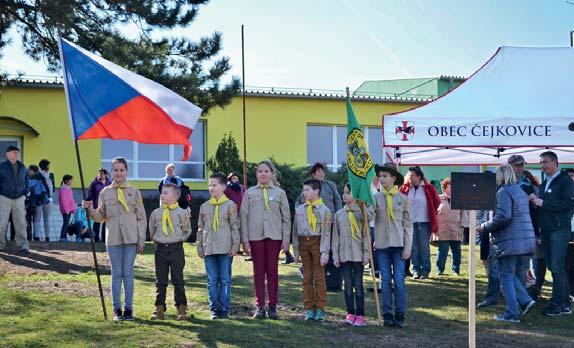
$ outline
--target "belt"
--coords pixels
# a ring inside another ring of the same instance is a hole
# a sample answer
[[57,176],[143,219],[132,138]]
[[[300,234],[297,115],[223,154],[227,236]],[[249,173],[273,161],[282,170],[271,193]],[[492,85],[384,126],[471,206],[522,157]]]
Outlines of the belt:
[[320,236],[298,236],[299,239],[307,240],[308,241],[316,239],[320,239],[322,237]]
[[169,243],[158,243],[156,242],[157,247],[163,247],[167,248],[172,247],[179,247],[183,246],[183,242]]

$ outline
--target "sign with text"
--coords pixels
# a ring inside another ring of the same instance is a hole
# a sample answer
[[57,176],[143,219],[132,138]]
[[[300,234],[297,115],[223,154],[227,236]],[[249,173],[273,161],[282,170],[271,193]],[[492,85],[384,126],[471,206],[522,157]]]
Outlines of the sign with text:
[[476,173],[454,172],[451,175],[451,203],[452,209],[463,210],[494,210],[496,205],[496,175],[493,173]]

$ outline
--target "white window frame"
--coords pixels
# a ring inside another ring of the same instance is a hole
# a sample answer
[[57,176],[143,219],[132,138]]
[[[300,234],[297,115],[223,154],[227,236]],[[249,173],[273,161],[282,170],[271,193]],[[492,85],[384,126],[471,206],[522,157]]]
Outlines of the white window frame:
[[[0,141],[4,141],[8,142],[9,141],[15,141],[17,144],[17,146],[20,150],[21,157],[20,155],[20,157],[22,162],[24,162],[23,157],[23,148],[22,146],[23,138],[19,136],[0,136]],[[5,159],[5,154],[3,154],[4,156]]]
[[[334,125],[318,124],[310,123],[306,125],[307,127],[312,126],[327,127],[331,127],[331,131],[332,137],[331,136],[332,148],[332,163],[325,163],[326,167],[333,171],[337,171],[342,167],[341,162],[338,158],[337,143],[337,127],[347,127],[347,125]],[[363,126],[362,128],[366,144],[368,149],[369,139],[369,134],[368,130],[372,128],[378,128],[376,127]],[[309,163],[307,159],[307,161],[309,166],[313,165],[313,163]],[[308,146],[308,144],[305,145]]]
[[[203,168],[203,178],[188,178],[182,177],[183,180],[187,182],[206,182],[206,163],[205,159],[207,154],[206,152],[207,140],[206,121],[196,121],[199,122],[203,122],[203,153],[204,161],[179,161],[175,160],[175,148],[180,147],[184,145],[177,145],[169,144],[169,149],[168,160],[139,160],[139,143],[132,140],[132,145],[133,159],[127,159],[129,165],[128,178],[130,180],[145,181],[160,181],[164,176],[155,177],[141,176],[139,173],[139,164],[162,164],[166,165],[169,163],[174,163],[176,167],[176,176],[177,174],[177,169],[178,165],[193,164],[200,164]],[[100,162],[111,162],[113,159],[102,158]]]

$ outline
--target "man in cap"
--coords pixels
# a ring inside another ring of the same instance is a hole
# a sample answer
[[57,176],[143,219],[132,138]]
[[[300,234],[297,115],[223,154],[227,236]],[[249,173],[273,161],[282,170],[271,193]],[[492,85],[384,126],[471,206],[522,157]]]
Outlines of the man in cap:
[[6,231],[8,226],[8,222],[11,214],[16,233],[15,238],[17,246],[21,254],[28,254],[29,244],[27,239],[25,213],[25,201],[28,185],[28,173],[26,167],[18,159],[20,151],[17,147],[11,145],[7,147],[6,154],[7,160],[0,164],[0,250],[5,249],[6,239]]

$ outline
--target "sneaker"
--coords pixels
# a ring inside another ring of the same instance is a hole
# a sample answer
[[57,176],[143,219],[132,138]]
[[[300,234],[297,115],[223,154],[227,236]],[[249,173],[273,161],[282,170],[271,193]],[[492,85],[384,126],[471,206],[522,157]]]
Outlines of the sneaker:
[[404,313],[398,312],[396,312],[394,318],[395,325],[400,328],[404,328],[405,324],[405,317]]
[[347,314],[345,319],[344,322],[345,323],[347,323],[351,325],[355,325],[354,324],[356,318],[355,315],[351,314]]
[[428,279],[429,277],[429,275],[425,273],[426,274],[421,274],[419,278],[420,279]]
[[412,276],[413,279],[421,279],[421,275],[417,272],[414,272]]
[[229,315],[227,310],[218,310],[217,314],[219,319],[229,319]]
[[294,262],[294,258],[291,254],[287,254],[284,261],[283,262],[284,265],[286,265],[290,264]]
[[307,310],[305,316],[305,321],[311,321],[315,320],[315,312],[312,310]]
[[457,276],[461,276],[461,273],[459,271],[455,271],[454,270],[453,275],[459,277]]
[[562,306],[560,315],[568,315],[572,314],[571,307],[569,306],[565,306],[567,307],[563,307]]
[[439,271],[435,274],[437,274],[437,276],[443,276],[444,275],[444,271]]
[[315,321],[324,321],[325,319],[325,314],[323,310],[319,309],[317,309],[315,313]]
[[522,308],[521,317],[523,317],[533,308],[536,303],[536,302],[532,300],[528,303]]
[[20,249],[18,252],[19,255],[22,256],[26,256],[30,254],[30,251],[27,249]]
[[278,319],[276,306],[269,306],[267,313],[269,319],[273,320],[277,320]]
[[546,316],[558,316],[562,314],[562,310],[560,307],[553,303],[552,303],[544,310],[543,314]]
[[123,320],[123,316],[122,311],[121,309],[115,309],[114,312],[113,319],[111,320],[116,321],[121,321]]
[[395,325],[394,317],[393,317],[392,313],[384,313],[383,316],[383,325],[386,327],[394,327]]
[[212,310],[211,313],[210,318],[211,320],[215,320],[220,318],[220,316],[218,312],[214,310]]
[[265,319],[266,315],[265,307],[261,306],[259,306],[255,312],[253,316],[254,319]]
[[481,302],[476,306],[479,308],[486,308],[497,305],[497,302],[496,302],[489,300],[485,300]]
[[364,317],[365,316],[356,316],[355,321],[353,325],[353,326],[357,327],[361,327],[366,326],[366,321]]
[[507,313],[503,313],[503,314],[496,315],[494,316],[494,320],[506,322],[516,323],[520,323],[520,319],[518,318],[514,318],[508,314]]
[[126,321],[132,321],[134,320],[133,311],[132,309],[125,309],[123,313],[123,320]]
[[38,237],[33,237],[33,241],[40,241],[40,238]]

